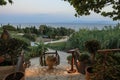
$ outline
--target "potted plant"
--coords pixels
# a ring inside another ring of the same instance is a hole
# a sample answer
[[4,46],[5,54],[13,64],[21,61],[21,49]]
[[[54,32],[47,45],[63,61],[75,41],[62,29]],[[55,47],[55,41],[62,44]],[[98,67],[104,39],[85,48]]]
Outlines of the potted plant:
[[28,68],[31,64],[30,59],[31,58],[29,53],[27,51],[24,56],[24,64],[23,65],[24,69]]
[[80,55],[78,59],[80,61],[78,62],[79,70],[80,73],[85,74],[85,69],[90,63],[90,56],[88,54],[84,53],[80,54]]
[[73,55],[71,55],[67,56],[68,65],[69,64],[71,64],[72,56]]
[[22,72],[14,72],[9,74],[2,80],[25,80],[24,77],[24,73]]
[[90,40],[85,42],[85,46],[88,51],[91,55],[90,58],[90,62],[92,66],[87,67],[85,71],[86,71],[86,80],[89,80],[90,79],[90,75],[93,74],[93,66],[95,62],[95,58],[97,50],[100,49],[100,42],[96,40]]
[[85,69],[85,79],[88,80],[92,80],[91,77],[93,74],[94,76],[93,71],[93,67],[89,66],[88,65]]
[[0,79],[4,77],[4,75],[5,75],[11,72],[15,71],[15,66],[13,65],[16,65],[18,57],[21,52],[23,44],[23,42],[21,40],[13,38],[10,37],[10,35],[6,29],[5,28],[1,36],[0,41],[0,56],[3,56],[4,58],[4,62],[3,60],[0,64],[0,73],[1,71],[0,75],[1,75]]
[[0,56],[0,63],[4,62],[5,58],[2,56]]
[[90,40],[85,42],[85,48],[89,51],[87,52],[91,53],[91,62],[94,63],[95,57],[95,55],[98,49],[100,49],[100,42],[96,40]]

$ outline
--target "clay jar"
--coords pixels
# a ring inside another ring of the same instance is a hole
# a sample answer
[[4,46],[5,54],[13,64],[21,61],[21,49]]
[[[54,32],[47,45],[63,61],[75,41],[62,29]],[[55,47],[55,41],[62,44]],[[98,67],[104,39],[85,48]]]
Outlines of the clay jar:
[[56,56],[55,58],[52,54],[51,56],[47,56],[46,63],[48,67],[49,71],[51,69],[53,69],[54,64],[55,66],[56,60]]

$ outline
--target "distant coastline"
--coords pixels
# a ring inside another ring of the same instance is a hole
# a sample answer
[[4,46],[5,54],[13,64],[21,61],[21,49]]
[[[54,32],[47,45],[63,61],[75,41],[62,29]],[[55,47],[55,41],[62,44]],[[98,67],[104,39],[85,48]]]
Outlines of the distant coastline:
[[111,23],[107,22],[109,23],[102,22],[98,22],[96,23],[5,23],[7,24],[4,23],[0,25],[0,26],[3,25],[10,24],[14,26],[14,27],[18,27],[17,26],[22,28],[27,27],[36,26],[34,27],[39,28],[40,25],[47,25],[48,26],[57,28],[58,27],[64,27],[74,29],[77,31],[82,28],[95,29],[93,28],[101,29],[105,27],[106,26],[112,26],[113,27],[117,24],[119,23]]

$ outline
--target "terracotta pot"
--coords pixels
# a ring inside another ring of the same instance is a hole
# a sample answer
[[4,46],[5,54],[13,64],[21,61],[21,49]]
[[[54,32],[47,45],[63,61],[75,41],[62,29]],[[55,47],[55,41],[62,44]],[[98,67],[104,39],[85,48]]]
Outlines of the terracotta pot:
[[46,63],[48,67],[48,69],[53,69],[54,64],[55,66],[56,61],[56,57],[48,56],[46,60]]
[[0,57],[0,63],[4,62],[5,58],[1,56]]
[[1,80],[8,74],[15,71],[15,66],[0,66],[0,80]]
[[85,74],[86,80],[92,80],[90,78],[93,73],[93,67],[89,66],[85,69],[86,74],[85,72]]
[[9,74],[2,80],[24,80],[24,73],[22,72],[14,72]]
[[80,61],[79,64],[79,72],[83,74],[85,74],[85,70],[87,65],[85,62]]

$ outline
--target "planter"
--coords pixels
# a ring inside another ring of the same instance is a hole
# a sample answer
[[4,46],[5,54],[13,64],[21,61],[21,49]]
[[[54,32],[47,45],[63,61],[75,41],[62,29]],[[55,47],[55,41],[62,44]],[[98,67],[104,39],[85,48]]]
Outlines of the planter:
[[90,66],[86,68],[85,71],[86,73],[85,74],[86,80],[92,80],[90,78],[92,74],[93,76],[93,67]]
[[24,80],[24,73],[22,72],[14,72],[9,74],[2,80]]
[[56,61],[56,57],[52,56],[48,56],[46,60],[46,63],[48,67],[48,69],[53,69],[54,64],[55,66]]
[[87,65],[85,62],[80,61],[79,64],[79,72],[83,74],[85,74],[85,69]]
[[15,67],[13,66],[0,66],[0,80],[1,80],[8,74],[15,71]]
[[0,57],[0,63],[4,62],[5,58],[1,56]]

